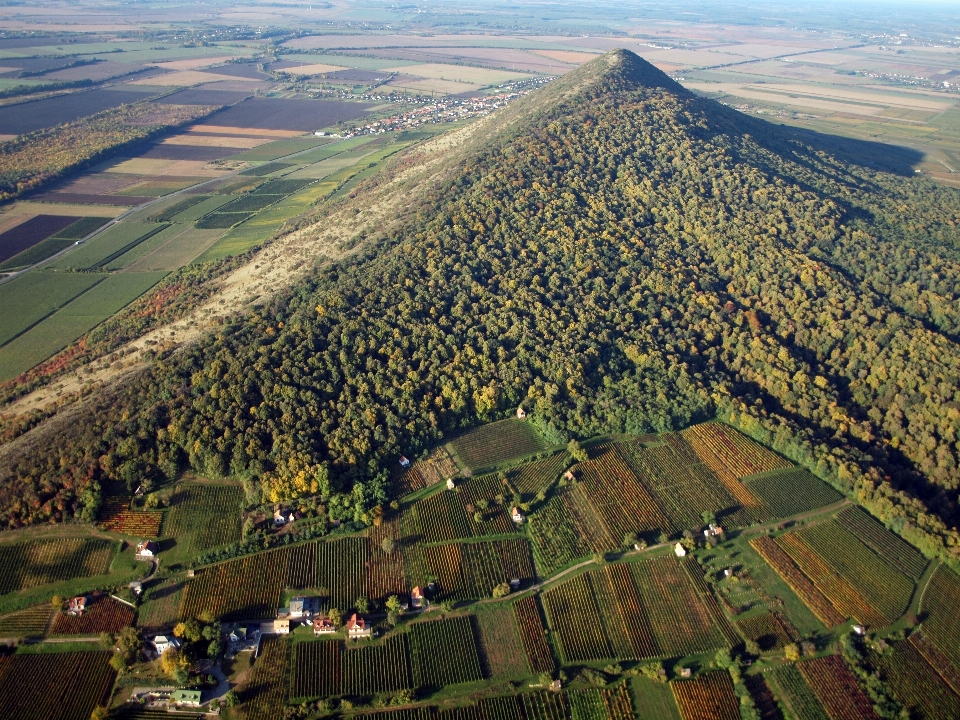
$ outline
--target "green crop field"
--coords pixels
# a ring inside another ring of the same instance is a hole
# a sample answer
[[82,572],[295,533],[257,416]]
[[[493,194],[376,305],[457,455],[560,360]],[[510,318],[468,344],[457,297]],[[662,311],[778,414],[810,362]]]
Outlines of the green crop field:
[[107,574],[117,549],[113,542],[103,539],[78,539],[37,540],[23,543],[0,544],[0,595],[65,580]]
[[272,161],[282,157],[330,143],[332,139],[320,137],[305,137],[286,139],[268,143],[236,155],[232,156],[232,160],[253,162],[264,161]]
[[115,224],[77,248],[47,265],[47,269],[64,270],[74,269],[89,270],[105,266],[138,244],[164,229],[164,225],[119,222]]
[[480,656],[486,677],[501,678],[512,678],[525,677],[532,674],[518,630],[513,606],[499,606],[492,609],[479,610],[475,617]]
[[12,341],[0,348],[0,380],[10,379],[27,370],[55,354],[117,312],[155,285],[165,276],[166,272],[122,273],[107,276],[104,280]]
[[532,424],[515,419],[509,419],[482,426],[463,435],[451,442],[451,446],[462,463],[468,468],[476,472],[479,468],[492,466],[544,450],[547,446]]
[[637,709],[637,719],[642,720],[681,720],[679,712],[670,687],[667,683],[656,683],[644,678],[637,677],[631,680],[630,687],[634,700],[634,705]]
[[241,511],[244,499],[243,489],[236,486],[197,484],[183,484],[178,487],[172,498],[166,520],[165,535],[175,538],[178,547],[188,554],[194,554],[215,546],[237,541],[240,537],[241,525]]
[[836,521],[843,527],[871,549],[887,563],[912,580],[919,580],[928,563],[925,557],[915,548],[884,527],[859,507],[854,506],[846,509],[837,515]]
[[164,209],[149,216],[149,220],[157,222],[166,222],[170,221],[176,216],[199,204],[210,198],[208,195],[199,195],[187,194],[187,195],[168,205]]
[[4,308],[0,322],[0,346],[6,343],[54,311],[107,277],[103,274],[57,274],[35,271],[23,275],[10,282],[0,285],[0,307]]
[[170,217],[165,217],[170,213],[164,213],[164,218],[177,223],[194,222],[206,215],[215,211],[220,207],[233,199],[230,195],[214,195],[212,196],[196,196],[202,198],[199,202],[188,205],[175,214]]
[[776,517],[786,517],[816,509],[838,501],[843,497],[838,492],[803,469],[795,468],[753,477],[744,481],[744,485],[770,507]]

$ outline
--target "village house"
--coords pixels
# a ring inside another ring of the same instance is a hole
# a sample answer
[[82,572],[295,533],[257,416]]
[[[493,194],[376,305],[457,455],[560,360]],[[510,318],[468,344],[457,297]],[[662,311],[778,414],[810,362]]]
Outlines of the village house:
[[162,655],[167,650],[171,648],[176,649],[180,648],[180,641],[176,638],[163,635],[158,635],[153,638],[152,643],[153,644],[158,656]]
[[410,467],[411,462],[406,456],[401,456],[399,460],[400,466],[405,469]]
[[327,618],[319,618],[314,621],[313,627],[315,636],[336,633],[338,628]]
[[516,414],[517,418],[520,420],[525,420],[527,416],[527,414],[523,408],[522,407],[518,407]]
[[675,554],[679,557],[683,557],[688,553],[682,544],[678,542],[675,546],[674,549]]
[[411,606],[415,609],[420,609],[423,607],[424,601],[422,590],[420,586],[413,587],[411,594]]
[[512,507],[511,512],[512,520],[517,524],[521,524],[525,521],[525,517],[519,509],[518,507]]
[[712,523],[703,531],[705,537],[716,537],[722,535],[724,531],[722,527]]
[[279,527],[287,524],[288,523],[293,523],[296,518],[294,512],[291,510],[283,508],[278,508],[274,514],[274,526]]
[[278,619],[272,622],[272,634],[290,634],[290,619]]
[[170,697],[172,703],[179,705],[191,707],[198,707],[201,703],[202,692],[198,690],[178,689],[173,692]]
[[289,609],[289,617],[294,618],[309,617],[317,611],[317,607],[316,598],[310,597],[296,597],[291,599]]
[[348,621],[346,626],[349,639],[354,639],[371,638],[373,635],[372,627],[368,626],[365,620],[355,612]]
[[151,558],[155,556],[158,551],[158,545],[152,541],[144,541],[137,544],[136,555],[139,557],[144,557]]
[[69,615],[78,616],[82,616],[82,615],[86,608],[86,597],[82,596],[78,596],[68,600],[66,613]]

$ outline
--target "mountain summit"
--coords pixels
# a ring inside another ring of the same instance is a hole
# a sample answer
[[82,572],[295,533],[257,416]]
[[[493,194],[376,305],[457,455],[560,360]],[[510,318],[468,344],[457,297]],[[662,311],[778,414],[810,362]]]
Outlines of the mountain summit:
[[479,123],[428,198],[400,198],[424,209],[360,255],[323,270],[307,285],[280,293],[264,308],[233,323],[195,348],[156,365],[150,374],[96,407],[55,446],[21,459],[1,501],[7,525],[47,519],[19,498],[36,496],[40,508],[65,498],[68,506],[95,480],[173,477],[188,465],[202,475],[246,477],[249,494],[270,502],[304,493],[331,495],[362,513],[392,496],[383,468],[463,427],[503,416],[522,404],[553,440],[624,431],[666,430],[717,416],[766,441],[880,512],[910,520],[911,539],[938,552],[956,537],[957,435],[960,389],[960,259],[960,193],[849,161],[878,148],[830,141],[751,118],[689,92],[630,51],[610,52]]

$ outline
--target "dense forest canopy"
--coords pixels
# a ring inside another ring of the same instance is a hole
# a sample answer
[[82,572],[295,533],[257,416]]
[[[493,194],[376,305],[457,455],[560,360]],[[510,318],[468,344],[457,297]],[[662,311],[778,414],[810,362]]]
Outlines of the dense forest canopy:
[[924,180],[859,164],[838,144],[752,118],[691,94],[631,52],[615,50],[491,117],[485,137],[455,158],[457,172],[426,200],[416,222],[271,301],[87,408],[87,422],[75,425],[53,446],[14,465],[0,497],[0,521],[7,526],[94,513],[102,481],[174,477],[188,465],[204,475],[244,477],[252,500],[272,501],[305,493],[331,496],[331,513],[360,521],[390,494],[384,467],[462,428],[496,418],[523,403],[557,439],[613,432],[674,429],[718,414],[845,488],[929,551],[956,553],[960,445],[960,304],[960,192]]

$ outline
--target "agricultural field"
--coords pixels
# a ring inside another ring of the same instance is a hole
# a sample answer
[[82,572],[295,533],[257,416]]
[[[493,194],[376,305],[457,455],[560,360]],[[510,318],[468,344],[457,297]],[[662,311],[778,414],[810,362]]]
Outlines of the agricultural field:
[[571,691],[567,694],[572,720],[634,720],[635,716],[633,704],[629,691],[624,683],[613,689],[598,689],[576,690]]
[[[453,543],[444,545],[426,546],[421,549],[425,571],[428,577],[436,579],[441,597],[456,600],[468,600],[489,597],[496,585],[516,579],[520,581],[522,587],[536,578],[529,543],[525,540],[508,540],[495,542],[469,543]],[[407,567],[409,587],[425,584],[428,578],[411,576],[412,567]]]
[[910,641],[894,643],[886,652],[876,656],[875,662],[880,668],[896,699],[915,717],[932,720],[943,717],[960,717],[960,697],[923,656]]
[[737,619],[735,623],[743,636],[757,643],[762,652],[767,652],[782,649],[785,645],[799,641],[800,636],[796,629],[779,613],[773,612],[746,618]]
[[740,716],[739,703],[734,693],[733,685],[729,673],[722,671],[714,671],[700,676],[692,680],[680,680],[669,683],[683,720],[737,720]]
[[240,540],[241,512],[244,500],[243,489],[237,486],[198,484],[180,484],[171,498],[166,521],[165,535],[174,538],[178,548],[186,555],[195,554],[214,547]]
[[114,541],[97,538],[65,538],[0,544],[0,567],[3,571],[0,575],[0,595],[61,581],[107,574],[118,547]]
[[155,538],[159,536],[164,514],[158,511],[138,511],[130,509],[131,502],[130,498],[111,496],[104,499],[98,515],[98,523],[101,529],[113,532],[145,538]]
[[[413,532],[420,542],[431,543],[513,533],[516,528],[509,515],[509,499],[504,499],[505,487],[493,475],[467,480],[452,491],[444,489],[416,502],[407,510],[411,515]],[[480,520],[476,520],[479,512]]]
[[671,688],[668,683],[656,683],[643,677],[636,677],[630,679],[630,689],[633,696],[638,720],[682,720]]
[[513,461],[545,450],[547,446],[531,423],[513,418],[481,426],[448,443],[456,458],[463,467],[474,473],[483,468],[491,468],[502,463]]
[[338,640],[311,641],[296,643],[293,648],[290,697],[295,699],[344,695],[353,696],[389,692],[412,687],[409,644],[407,635],[402,633],[386,638],[380,642],[353,647]]
[[104,704],[112,688],[116,673],[109,665],[111,652],[80,652],[67,653],[26,654],[0,658],[0,717],[22,720],[88,720],[95,707]]
[[327,606],[345,610],[352,607],[357,598],[367,594],[365,566],[368,554],[367,540],[363,538],[346,538],[342,539],[316,543],[317,554],[315,587],[325,594]]
[[67,635],[88,636],[106,632],[113,634],[119,633],[122,629],[133,625],[135,614],[133,609],[104,595],[88,599],[87,607],[82,616],[71,616],[64,613],[57,614],[54,618],[50,635]]
[[924,593],[920,609],[924,619],[922,625],[924,636],[940,651],[948,657],[955,668],[960,668],[960,579],[953,571],[942,565],[936,569]]
[[265,636],[261,642],[261,648],[248,681],[240,687],[238,693],[243,704],[245,720],[275,720],[283,715],[289,692],[288,681],[290,658],[290,645],[281,636]]
[[560,452],[548,458],[523,464],[508,471],[506,475],[510,487],[525,499],[531,498],[554,483],[571,464],[572,459],[567,452]]
[[477,634],[479,654],[485,678],[522,678],[533,674],[526,657],[524,646],[520,636],[513,607],[509,606],[498,606],[491,609],[478,610],[474,618]]
[[798,663],[796,667],[826,712],[832,720],[880,720],[873,709],[872,702],[858,684],[854,675],[841,657],[832,655]]
[[555,667],[555,661],[546,638],[538,596],[534,595],[526,595],[512,605],[518,630],[529,665],[535,672],[552,672]]
[[831,720],[821,704],[795,665],[786,664],[764,673],[764,677],[778,699],[796,720]]
[[137,612],[137,626],[143,628],[160,628],[176,623],[182,594],[183,582],[175,578],[150,580],[144,587],[144,595]]
[[548,576],[580,559],[587,557],[593,553],[603,552],[616,548],[620,542],[609,535],[594,511],[584,485],[578,484],[572,487],[561,488],[550,497],[546,504],[540,506],[529,516],[527,526],[533,547],[538,569],[541,575]]
[[738,479],[774,470],[786,469],[792,467],[791,463],[734,429],[721,423],[706,423],[693,426],[680,434],[691,445],[698,457],[718,475],[725,472],[729,473]]
[[802,468],[790,468],[745,479],[744,485],[750,493],[762,500],[771,510],[774,517],[787,517],[823,507],[838,501],[843,497],[837,491]]
[[36,637],[45,635],[53,618],[53,609],[49,603],[44,603],[23,610],[0,616],[0,637]]
[[229,561],[196,570],[195,577],[185,583],[178,612],[180,619],[194,618],[205,612],[209,612],[215,617],[227,621],[272,618],[276,617],[282,591],[287,577],[290,549],[282,548]]
[[929,561],[914,547],[887,529],[859,506],[852,506],[840,512],[836,517],[836,521],[887,563],[906,577],[914,581],[919,580]]
[[[73,216],[47,215],[39,215],[0,235],[0,257],[7,257],[0,264],[0,270],[9,270],[27,267],[39,263],[65,249],[109,221],[108,217],[92,216],[80,218]],[[61,227],[64,220],[74,220],[65,227]]]
[[409,630],[414,686],[419,687],[430,687],[437,688],[455,684],[479,681],[483,677],[470,617],[456,617],[438,621],[418,622],[411,625]]

